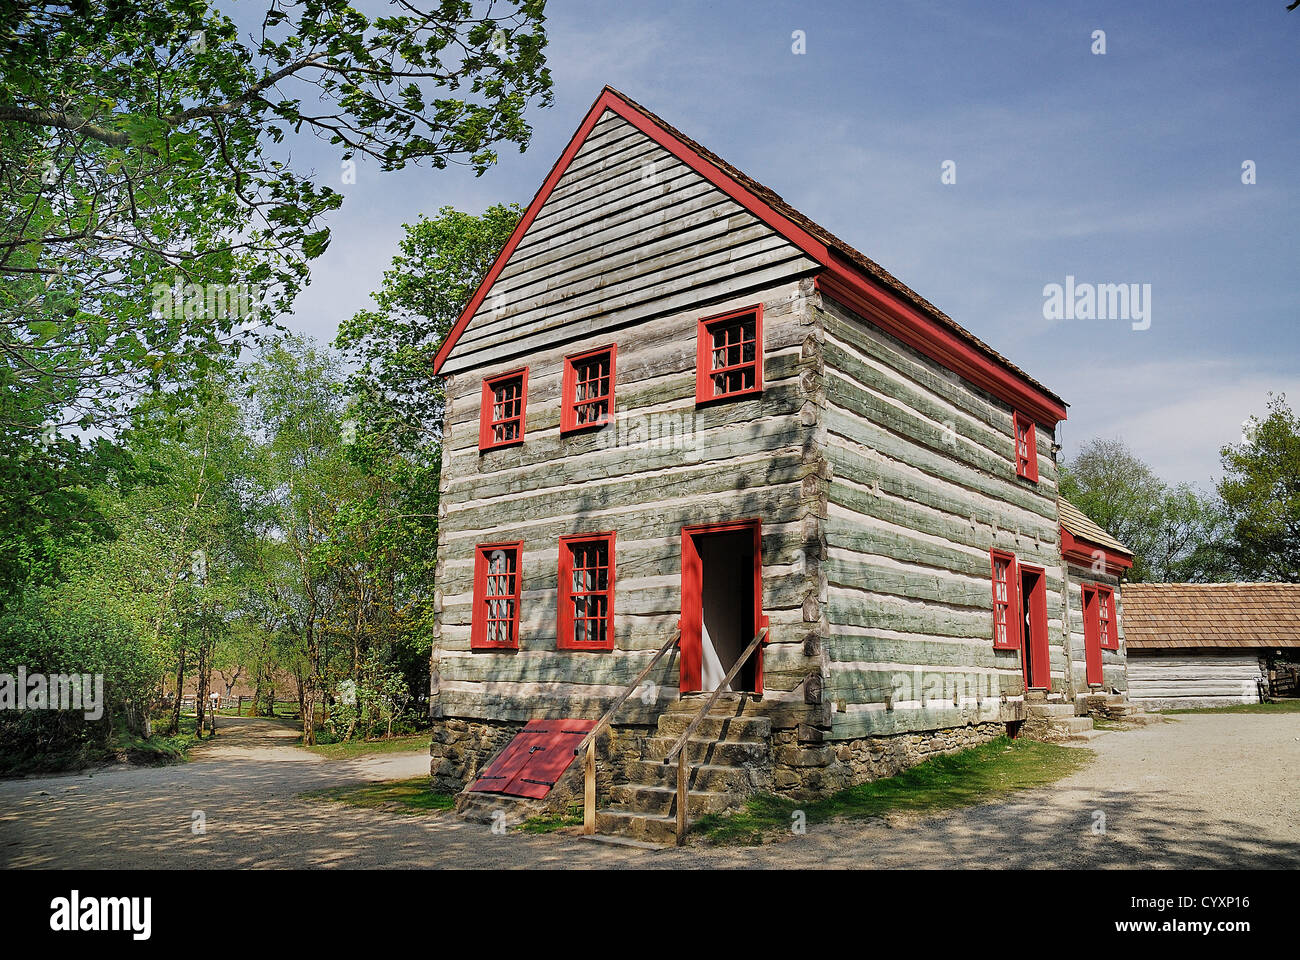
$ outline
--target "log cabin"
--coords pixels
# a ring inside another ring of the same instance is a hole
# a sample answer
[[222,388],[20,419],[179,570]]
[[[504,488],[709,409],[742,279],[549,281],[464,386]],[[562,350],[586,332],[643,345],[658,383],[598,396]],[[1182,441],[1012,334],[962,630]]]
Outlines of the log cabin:
[[1216,707],[1258,703],[1271,696],[1294,695],[1294,663],[1300,659],[1300,583],[1143,583],[1129,586],[1129,695],[1135,703],[1152,710]]
[[868,258],[792,208],[783,199],[619,92],[606,87],[588,112],[436,356],[446,395],[431,700],[434,718],[431,770],[436,789],[461,791],[468,810],[517,798],[571,803],[561,788],[576,747],[586,747],[588,827],[660,843],[690,814],[725,809],[755,790],[809,798],[899,771],[927,757],[1015,733],[1031,718],[1076,717],[1078,697],[1124,690],[1117,586],[1131,555],[1058,496],[1055,435],[1065,401]]

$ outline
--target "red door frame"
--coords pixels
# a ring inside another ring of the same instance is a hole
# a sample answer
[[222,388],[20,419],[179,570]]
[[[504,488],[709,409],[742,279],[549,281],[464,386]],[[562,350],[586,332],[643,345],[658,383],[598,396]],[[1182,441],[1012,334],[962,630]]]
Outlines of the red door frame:
[[[1022,655],[1022,668],[1027,688],[1050,690],[1050,648],[1046,596],[1046,575],[1045,568],[1019,564],[1022,596],[1028,596],[1029,608],[1029,635],[1023,638],[1023,649],[1030,651],[1028,660]],[[1033,578],[1032,585],[1025,591],[1024,581],[1027,576]],[[1019,610],[1017,615],[1023,615],[1023,610]]]
[[1086,670],[1086,681],[1089,686],[1099,686],[1103,684],[1103,666],[1100,639],[1100,628],[1097,587],[1084,585],[1081,589],[1082,597],[1082,614],[1084,626],[1084,639]]
[[[703,535],[750,530],[753,538],[754,620],[757,629],[768,624],[762,612],[761,520],[756,518],[682,527],[681,534],[682,553],[681,592],[680,693],[700,691],[702,686],[702,562],[695,538]],[[755,654],[755,693],[763,693],[763,648],[765,641]]]

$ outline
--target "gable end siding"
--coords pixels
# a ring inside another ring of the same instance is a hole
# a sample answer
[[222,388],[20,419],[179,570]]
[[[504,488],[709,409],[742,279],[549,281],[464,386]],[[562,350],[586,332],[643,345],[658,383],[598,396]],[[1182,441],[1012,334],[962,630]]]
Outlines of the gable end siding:
[[771,286],[816,271],[818,264],[624,119],[606,110],[530,224],[445,361],[442,372],[450,374],[489,367],[559,344],[599,336],[622,327]]

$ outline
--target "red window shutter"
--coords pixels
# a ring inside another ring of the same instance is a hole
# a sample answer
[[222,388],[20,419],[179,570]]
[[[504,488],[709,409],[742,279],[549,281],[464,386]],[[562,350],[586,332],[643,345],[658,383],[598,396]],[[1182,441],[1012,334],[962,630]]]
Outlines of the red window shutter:
[[996,649],[1019,649],[1021,641],[1020,630],[1021,611],[1017,565],[1015,555],[995,550],[990,552],[992,569],[993,623],[993,644]]
[[473,603],[471,622],[471,649],[517,648],[520,610],[522,541],[477,545],[475,551]]
[[560,538],[557,648],[568,650],[613,650],[615,645],[614,619],[615,555],[615,533],[608,532],[599,534],[575,535]]
[[565,361],[562,380],[561,433],[602,427],[612,421],[615,412],[614,397],[616,374],[616,344],[567,357]]
[[521,444],[525,434],[528,378],[529,368],[518,370],[484,379],[481,399],[479,451]]
[[1035,482],[1039,480],[1037,456],[1036,426],[1033,421],[1017,412],[1013,414],[1013,429],[1014,451],[1017,475]]
[[701,403],[757,395],[763,391],[763,349],[762,304],[699,320],[697,327],[697,367],[696,402]]

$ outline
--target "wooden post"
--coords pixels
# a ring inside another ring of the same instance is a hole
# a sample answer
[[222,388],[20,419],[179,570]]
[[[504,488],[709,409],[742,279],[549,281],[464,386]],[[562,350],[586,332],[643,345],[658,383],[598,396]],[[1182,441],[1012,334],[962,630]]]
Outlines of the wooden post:
[[677,800],[676,823],[676,844],[680,846],[684,845],[687,827],[687,802],[688,798],[687,781],[688,767],[686,761],[687,748],[683,747],[677,758]]
[[596,831],[596,748],[595,739],[588,742],[584,763],[584,823],[583,832],[587,835],[594,835]]

